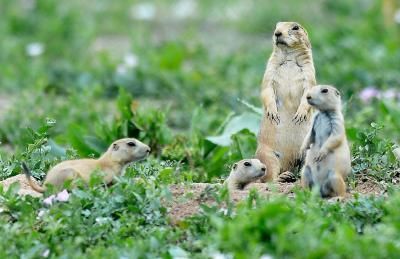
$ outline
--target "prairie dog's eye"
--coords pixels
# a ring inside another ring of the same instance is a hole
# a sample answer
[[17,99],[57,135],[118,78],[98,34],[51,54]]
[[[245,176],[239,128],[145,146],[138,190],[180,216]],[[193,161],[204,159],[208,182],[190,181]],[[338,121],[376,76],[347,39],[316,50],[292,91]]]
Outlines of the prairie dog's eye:
[[134,142],[128,142],[127,145],[131,147],[135,147],[136,145],[136,143]]
[[251,166],[251,163],[250,162],[246,162],[243,164],[247,167]]
[[328,89],[324,88],[326,89],[322,89],[321,92],[322,93],[328,93]]
[[299,26],[298,25],[294,25],[296,26],[293,26],[292,30],[299,30]]

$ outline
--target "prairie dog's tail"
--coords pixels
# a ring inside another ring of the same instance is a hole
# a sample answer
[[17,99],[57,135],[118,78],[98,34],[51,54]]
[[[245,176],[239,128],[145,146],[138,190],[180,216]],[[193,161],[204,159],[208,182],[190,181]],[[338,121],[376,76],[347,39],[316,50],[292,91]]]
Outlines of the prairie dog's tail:
[[26,177],[29,184],[32,188],[33,189],[38,192],[43,193],[45,192],[45,189],[34,182],[32,181],[31,177],[31,173],[29,169],[25,163],[23,161],[22,163],[22,167]]

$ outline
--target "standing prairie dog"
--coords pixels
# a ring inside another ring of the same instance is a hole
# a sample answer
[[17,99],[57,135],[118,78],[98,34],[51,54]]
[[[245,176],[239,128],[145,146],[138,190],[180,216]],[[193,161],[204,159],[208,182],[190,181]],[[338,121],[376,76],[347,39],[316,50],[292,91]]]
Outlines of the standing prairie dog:
[[105,153],[99,159],[83,159],[63,161],[50,169],[42,186],[38,185],[31,180],[31,174],[24,162],[23,164],[23,168],[30,186],[36,191],[43,193],[46,189],[47,184],[53,185],[57,188],[61,188],[65,181],[80,178],[85,182],[89,182],[91,174],[97,171],[104,172],[103,180],[105,184],[110,184],[115,176],[119,176],[128,164],[135,161],[141,160],[147,157],[151,150],[147,145],[134,138],[124,138],[113,142]]
[[224,184],[227,184],[229,190],[241,190],[248,184],[256,181],[262,177],[267,173],[266,166],[257,159],[243,159],[233,165],[232,169],[228,178],[226,179]]
[[312,127],[308,133],[301,148],[303,152],[307,152],[306,157],[306,161],[301,174],[301,180],[303,188],[311,188],[317,185],[323,198],[327,197],[344,196],[346,192],[345,179],[351,172],[351,164],[350,151],[345,133],[344,120],[341,110],[341,100],[339,91],[335,87],[324,85],[319,85],[308,91],[307,96],[308,103],[318,110],[313,119]]
[[[263,79],[262,86],[261,97],[264,109],[264,113],[258,138],[258,145],[256,153],[256,157],[267,166],[270,173],[266,177],[262,178],[262,182],[276,180],[279,175],[279,181],[286,181],[294,177],[292,172],[301,162],[302,158],[300,152],[300,148],[310,126],[309,118],[311,114],[311,108],[307,101],[305,92],[316,84],[315,73],[310,42],[306,30],[299,24],[295,22],[278,22],[273,37],[273,51],[269,59]],[[281,158],[279,159],[274,155],[274,151],[281,153]]]

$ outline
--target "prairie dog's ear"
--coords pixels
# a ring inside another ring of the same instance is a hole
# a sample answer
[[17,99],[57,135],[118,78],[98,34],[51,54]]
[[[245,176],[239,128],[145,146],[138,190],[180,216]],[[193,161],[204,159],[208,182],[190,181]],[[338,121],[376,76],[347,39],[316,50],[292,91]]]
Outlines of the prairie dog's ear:
[[281,153],[277,151],[273,151],[274,155],[279,159],[283,158],[282,157],[282,154]]
[[340,92],[337,90],[335,90],[335,94],[340,97]]
[[113,150],[116,151],[119,149],[119,145],[116,143],[114,143],[112,147]]
[[238,165],[236,162],[232,167],[233,170],[236,170]]

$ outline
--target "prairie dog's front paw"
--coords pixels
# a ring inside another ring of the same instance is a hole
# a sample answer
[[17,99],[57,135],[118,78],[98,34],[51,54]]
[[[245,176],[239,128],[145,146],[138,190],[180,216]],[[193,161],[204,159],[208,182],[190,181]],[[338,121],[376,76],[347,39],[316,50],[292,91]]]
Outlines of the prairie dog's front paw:
[[328,151],[324,149],[321,149],[317,155],[314,160],[315,162],[319,162],[326,158],[327,154],[328,156]]
[[299,108],[296,113],[292,120],[295,124],[301,124],[303,122],[307,121],[308,117],[308,113],[307,109],[301,108]]
[[278,178],[278,182],[287,182],[285,183],[291,182],[295,182],[297,179],[294,173],[290,172],[291,171],[288,171],[281,173]]
[[278,125],[280,122],[280,117],[278,113],[276,108],[274,109],[266,109],[266,117],[272,122],[270,123],[274,122]]

